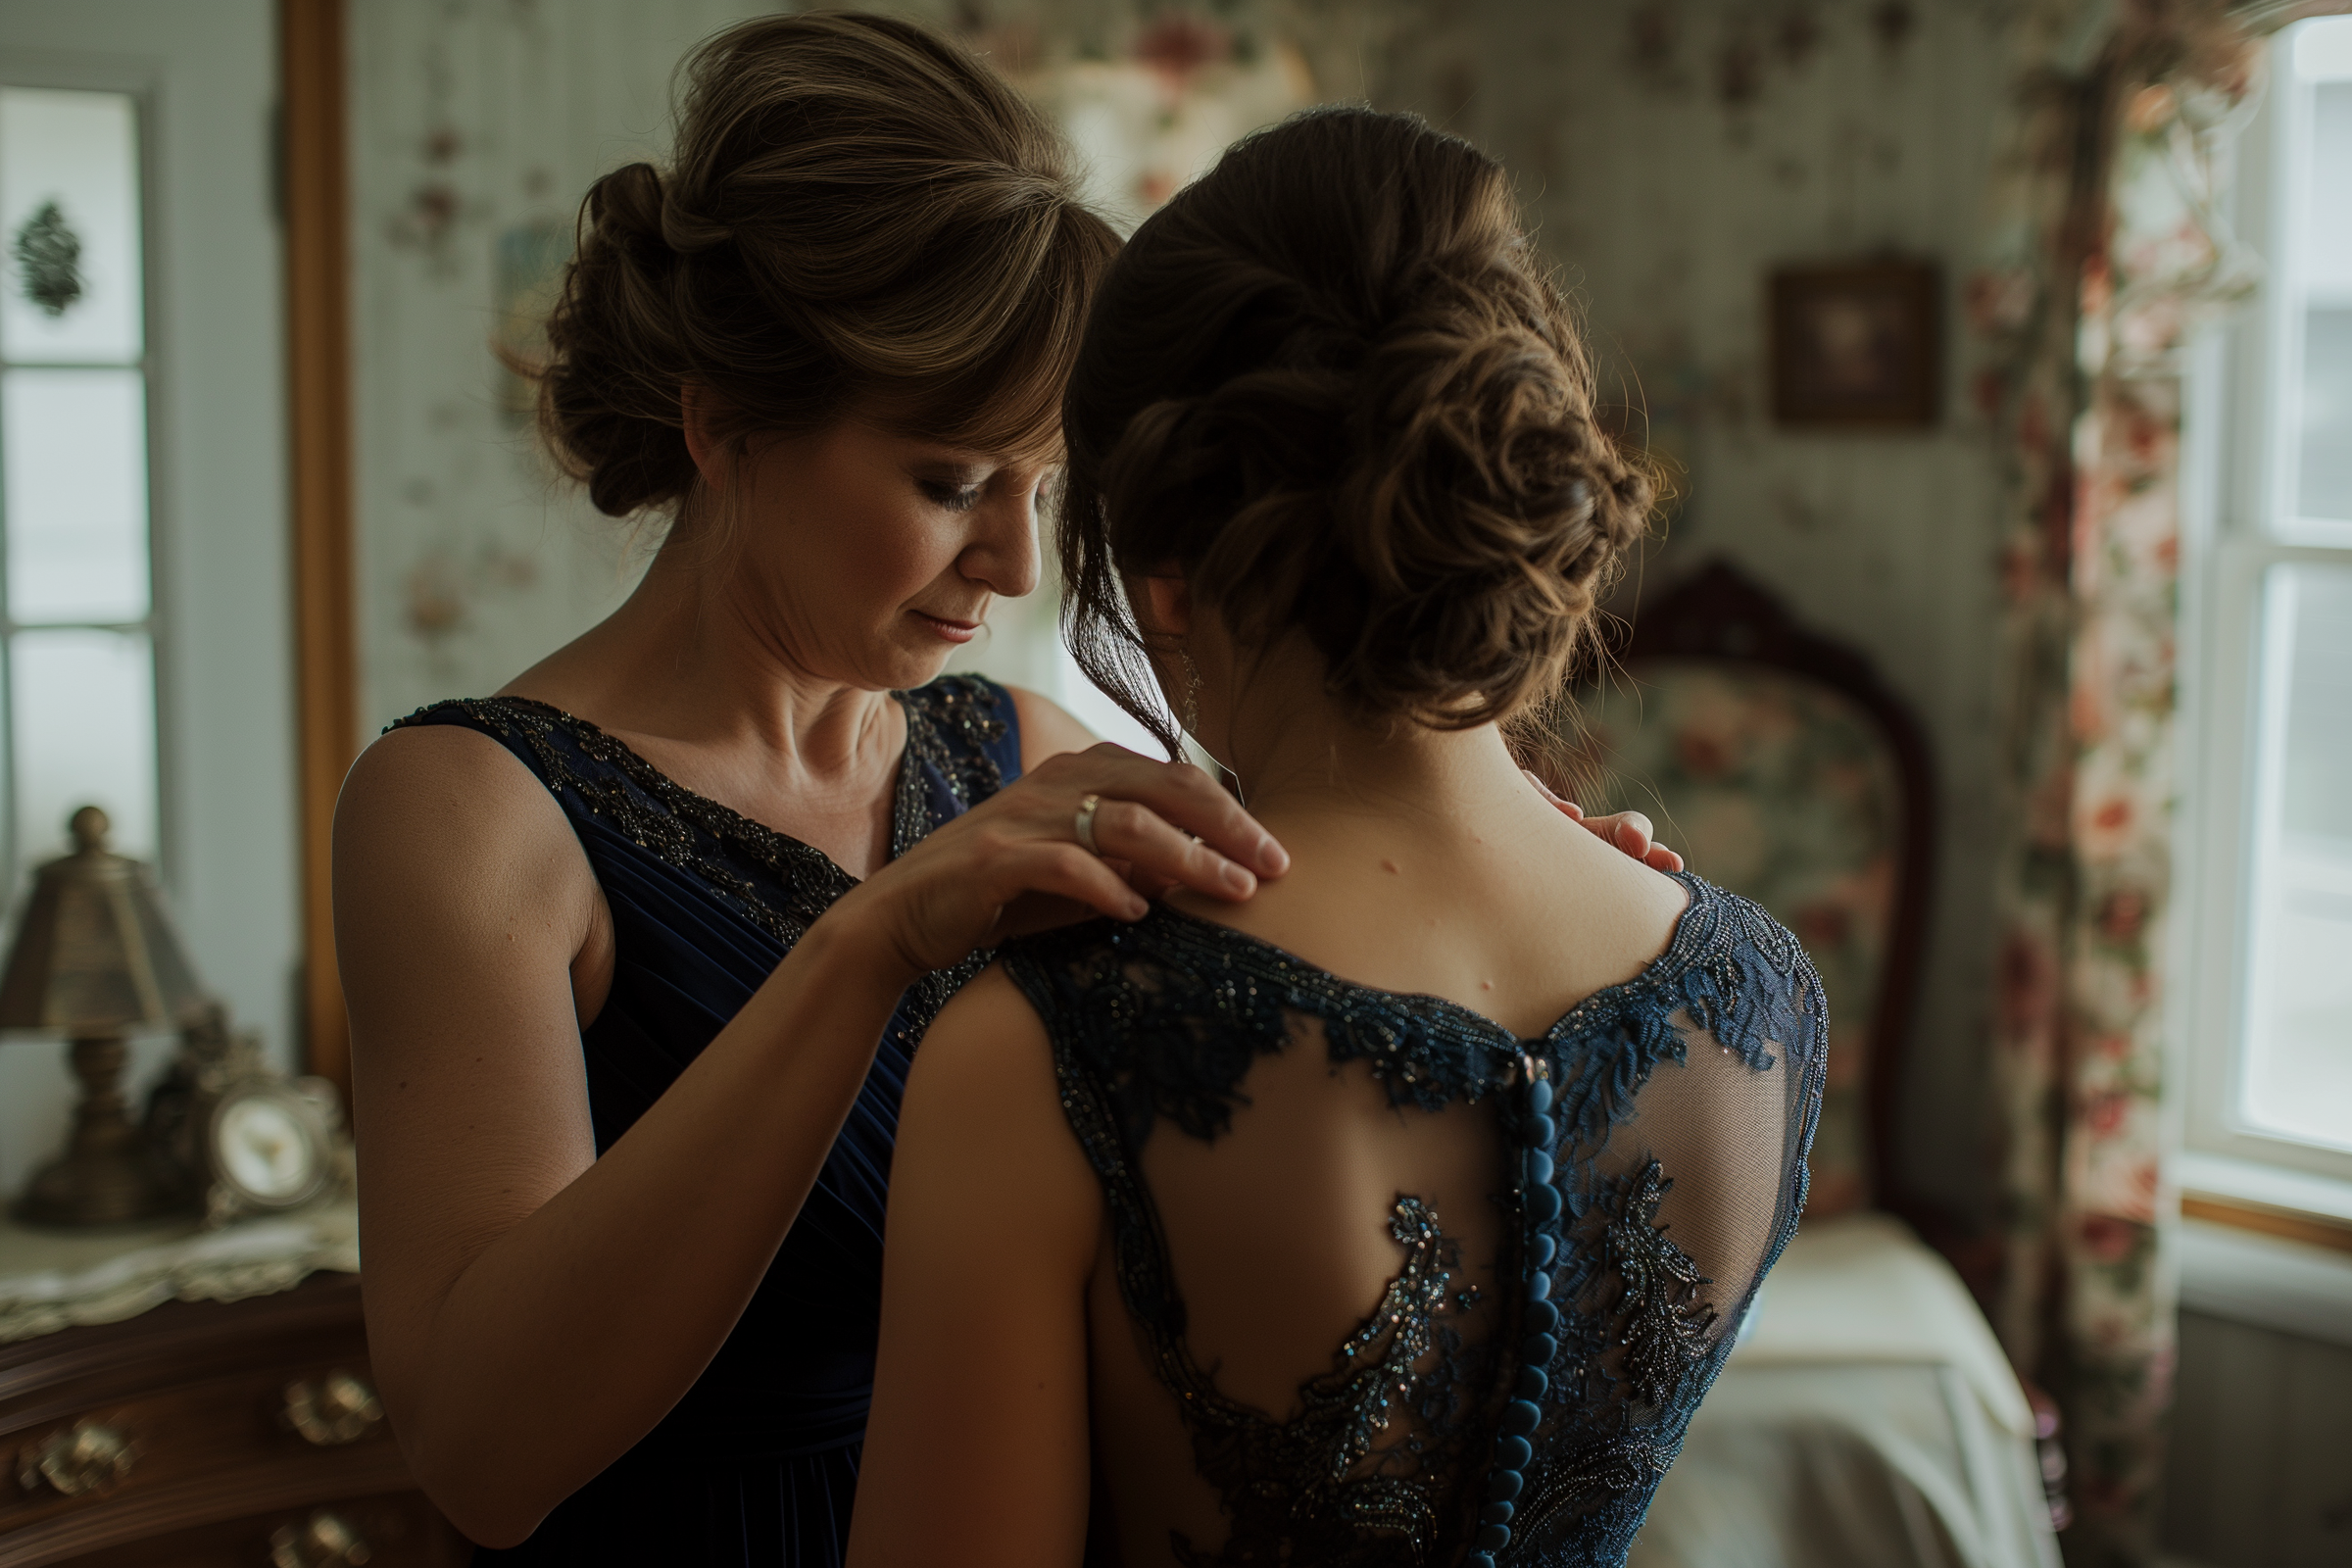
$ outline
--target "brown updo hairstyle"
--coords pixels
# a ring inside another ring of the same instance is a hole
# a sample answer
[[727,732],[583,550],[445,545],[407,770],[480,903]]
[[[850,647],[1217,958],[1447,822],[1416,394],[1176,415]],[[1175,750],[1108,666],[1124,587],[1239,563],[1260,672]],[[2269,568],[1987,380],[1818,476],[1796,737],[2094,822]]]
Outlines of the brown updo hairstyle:
[[558,460],[607,514],[676,510],[698,478],[682,433],[681,390],[691,382],[708,391],[714,436],[737,445],[752,433],[810,431],[854,414],[889,428],[982,452],[1049,451],[1056,435],[1061,388],[1095,288],[1118,246],[1114,233],[1081,203],[1065,146],[1040,114],[964,48],[906,22],[861,14],[812,13],[748,21],[709,39],[687,60],[672,171],[638,162],[603,176],[589,192],[539,376],[540,426]]
[[1568,307],[1530,251],[1500,166],[1466,142],[1400,115],[1340,108],[1310,112],[1245,140],[1140,227],[1103,280],[1063,406],[1069,466],[1059,527],[1066,636],[1083,670],[1175,750],[1121,579],[1176,567],[1245,648],[1264,649],[1296,628],[1325,660],[1327,691],[1362,721],[1462,729],[1508,718],[1557,692],[1606,581],[1647,524],[1653,480],[1594,424],[1592,369]]

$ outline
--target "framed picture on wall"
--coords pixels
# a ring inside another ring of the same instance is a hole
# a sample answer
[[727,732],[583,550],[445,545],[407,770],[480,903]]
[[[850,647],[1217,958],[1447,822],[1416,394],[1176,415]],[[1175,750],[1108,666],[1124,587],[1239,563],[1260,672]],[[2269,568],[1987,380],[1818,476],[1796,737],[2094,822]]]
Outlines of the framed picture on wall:
[[1777,270],[1768,280],[1773,411],[1776,422],[1791,426],[1861,429],[1926,428],[1937,420],[1940,386],[1940,282],[1938,269],[1931,262],[1886,258],[1842,264],[1798,266]]

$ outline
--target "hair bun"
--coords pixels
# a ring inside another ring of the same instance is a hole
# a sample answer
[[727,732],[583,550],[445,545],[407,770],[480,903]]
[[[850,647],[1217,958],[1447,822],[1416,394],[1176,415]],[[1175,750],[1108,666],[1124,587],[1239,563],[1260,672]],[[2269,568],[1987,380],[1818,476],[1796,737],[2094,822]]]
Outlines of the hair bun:
[[1114,596],[1117,575],[1181,563],[1194,588],[1250,643],[1302,629],[1325,659],[1329,690],[1361,716],[1459,729],[1504,718],[1557,687],[1614,569],[1647,525],[1652,480],[1593,422],[1592,369],[1565,303],[1533,262],[1498,164],[1403,115],[1315,111],[1246,140],[1138,230],[1107,280],[1065,406],[1070,457],[1061,540],[1064,575],[1079,603],[1066,619],[1082,667],[1149,723],[1155,710],[1135,679],[1141,635]]
[[1366,710],[1486,721],[1518,707],[1534,686],[1556,680],[1591,613],[1605,570],[1645,526],[1650,488],[1592,423],[1587,389],[1547,325],[1540,292],[1518,268],[1490,266],[1429,282],[1419,301],[1379,334],[1362,363],[1366,416],[1340,489],[1348,587],[1305,620],[1332,664],[1333,683]]

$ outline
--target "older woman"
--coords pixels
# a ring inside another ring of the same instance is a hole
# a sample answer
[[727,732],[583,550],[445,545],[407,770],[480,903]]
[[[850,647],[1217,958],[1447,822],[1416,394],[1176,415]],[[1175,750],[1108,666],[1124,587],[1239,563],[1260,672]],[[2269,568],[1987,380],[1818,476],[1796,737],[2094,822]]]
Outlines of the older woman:
[[[1035,587],[1034,506],[1058,455],[1058,402],[1085,310],[1117,241],[1078,200],[1061,146],[1036,114],[959,48],[909,25],[865,16],[808,15],[747,23],[693,58],[673,169],[623,168],[590,193],[542,387],[544,432],[605,513],[661,518],[668,530],[641,586],[612,616],[488,698],[440,704],[406,719],[364,755],[346,786],[335,836],[338,954],[352,1009],[370,1350],[397,1436],[427,1493],[493,1561],[828,1565],[840,1561],[870,1393],[879,1305],[881,1224],[901,1086],[927,1023],[1001,939],[1094,912],[1133,920],[1169,887],[1239,901],[1288,863],[1283,849],[1200,771],[1103,747],[1035,695],[938,673],[1001,596]],[[1642,854],[1645,823],[1602,823]]]

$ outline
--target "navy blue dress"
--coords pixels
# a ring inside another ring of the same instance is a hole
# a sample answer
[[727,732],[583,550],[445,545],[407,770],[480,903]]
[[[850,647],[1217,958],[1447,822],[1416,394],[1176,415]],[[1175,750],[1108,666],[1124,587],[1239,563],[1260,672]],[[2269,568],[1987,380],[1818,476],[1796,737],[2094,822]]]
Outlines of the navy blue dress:
[[[740,1321],[701,1378],[640,1444],[555,1510],[520,1547],[476,1552],[477,1564],[835,1568],[843,1559],[876,1356],[887,1182],[903,1087],[914,1046],[943,1004],[982,964],[978,956],[910,987],[889,1023],[867,1080],[803,1210]],[[616,946],[611,995],[581,1040],[599,1154],[626,1131],[759,988],[808,925],[857,882],[821,853],[682,788],[597,726],[527,699],[495,698],[438,703],[399,722],[466,726],[503,743],[546,784],[570,820],[611,908]],[[1006,691],[978,677],[951,676],[900,696],[908,732],[894,804],[893,858],[1019,775],[1017,713]]]

